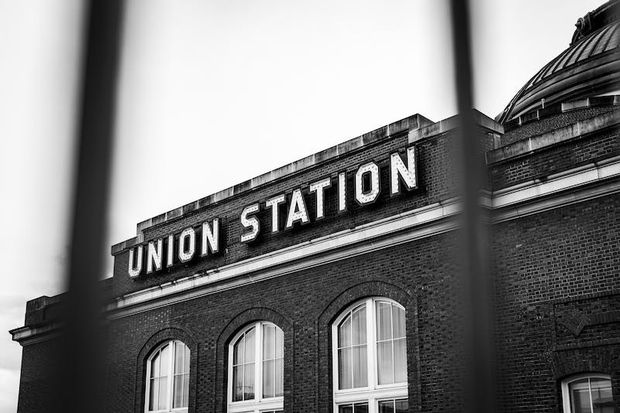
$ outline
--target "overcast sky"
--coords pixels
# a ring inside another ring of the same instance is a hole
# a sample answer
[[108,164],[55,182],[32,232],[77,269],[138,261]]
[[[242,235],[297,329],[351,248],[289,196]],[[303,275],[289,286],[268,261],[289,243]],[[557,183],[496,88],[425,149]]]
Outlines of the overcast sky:
[[[108,237],[108,246],[134,236],[136,223],[417,112],[437,122],[456,113],[447,2],[435,0],[129,0],[123,49]],[[23,325],[26,299],[61,293],[68,248],[66,234],[73,146],[77,67],[81,37],[81,2],[77,0],[0,0],[0,263],[0,412],[7,413],[16,411],[21,349],[5,331]],[[547,62],[568,46],[577,18],[600,5],[603,1],[578,0],[477,0],[472,2],[476,108],[494,118],[521,86]],[[111,276],[112,259],[106,247],[107,266],[101,276]]]

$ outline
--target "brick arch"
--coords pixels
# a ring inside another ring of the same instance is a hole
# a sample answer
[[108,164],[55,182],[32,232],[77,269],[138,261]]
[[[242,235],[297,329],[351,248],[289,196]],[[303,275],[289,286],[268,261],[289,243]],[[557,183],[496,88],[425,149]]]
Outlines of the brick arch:
[[319,323],[327,322],[331,323],[342,311],[355,302],[368,297],[383,297],[391,299],[399,303],[406,309],[408,314],[410,309],[417,313],[417,308],[415,308],[415,301],[413,293],[398,285],[381,281],[369,281],[352,286],[338,292],[319,316]]
[[149,337],[140,350],[136,362],[136,394],[137,396],[134,408],[136,413],[140,413],[144,412],[146,383],[146,362],[151,353],[159,347],[163,343],[170,340],[177,340],[182,342],[187,345],[190,351],[190,377],[189,390],[188,413],[194,413],[196,410],[196,398],[198,359],[198,343],[192,335],[180,326],[170,326],[156,332],[150,337]]
[[352,304],[369,297],[381,297],[390,299],[405,307],[406,314],[407,358],[408,388],[410,411],[421,411],[421,396],[419,366],[418,321],[418,311],[417,300],[414,292],[398,285],[381,281],[371,281],[357,284],[336,292],[330,302],[321,313],[317,321],[317,326],[319,346],[318,357],[318,393],[317,410],[327,412],[332,410],[333,397],[332,352],[331,326],[335,319]]
[[235,315],[232,319],[223,329],[218,337],[215,354],[216,364],[216,374],[214,394],[215,398],[214,412],[219,413],[227,412],[228,376],[228,347],[233,337],[241,330],[249,324],[260,321],[270,322],[281,328],[284,334],[284,411],[294,411],[293,405],[294,351],[294,327],[292,321],[275,310],[264,307],[257,307],[244,310]]
[[620,354],[620,346],[612,346],[616,349],[610,349],[600,348],[595,352],[586,351],[564,352],[555,353],[552,362],[552,368],[556,380],[562,380],[578,374],[593,373],[607,374],[613,376],[616,371],[620,368],[620,361],[617,355]]

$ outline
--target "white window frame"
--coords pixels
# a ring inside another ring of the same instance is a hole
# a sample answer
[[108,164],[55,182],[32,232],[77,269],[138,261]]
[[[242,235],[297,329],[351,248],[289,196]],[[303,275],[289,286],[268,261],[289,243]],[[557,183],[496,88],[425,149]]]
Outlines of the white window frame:
[[[563,380],[561,384],[562,391],[563,411],[565,413],[573,413],[571,408],[570,391],[570,384],[576,381],[587,379],[603,379],[612,381],[610,375],[595,373],[585,373],[579,375],[571,376]],[[591,393],[590,380],[589,383],[590,399],[591,407],[591,411],[594,411],[591,400]]]
[[[186,344],[179,340],[168,340],[160,345],[152,351],[150,355],[147,359],[145,396],[144,413],[164,413],[171,412],[186,413],[189,407],[172,408],[173,400],[174,372],[174,366],[176,347],[176,343],[180,343],[187,347]],[[168,387],[166,405],[166,409],[162,410],[149,410],[149,406],[151,386],[150,381],[152,360],[159,352],[163,348],[169,345],[171,346],[171,350],[169,359],[169,369],[170,375],[168,381]],[[191,380],[191,364],[190,366],[190,378]],[[191,358],[191,349],[190,351],[190,360]],[[189,403],[189,396],[188,398],[188,405]]]
[[[387,298],[379,297],[372,297],[357,302],[345,309],[332,324],[332,354],[333,388],[333,412],[337,413],[339,405],[344,404],[369,402],[369,413],[378,413],[378,401],[397,399],[408,399],[408,379],[402,383],[379,385],[377,368],[376,309],[376,302],[388,302],[401,308],[405,313],[406,321],[406,311],[404,307],[395,301]],[[366,305],[367,355],[368,386],[363,388],[339,389],[338,352],[338,326],[349,314],[353,310],[361,305]]]
[[[262,380],[263,368],[263,326],[273,326],[281,330],[278,326],[272,323],[263,321],[259,321],[246,326],[245,328],[233,337],[228,347],[228,378],[227,413],[257,413],[283,410],[284,397],[280,396],[267,398],[263,398]],[[254,382],[255,386],[254,391],[255,397],[253,400],[233,401],[233,357],[234,345],[240,337],[252,328],[255,328],[255,369],[254,367],[255,377]]]

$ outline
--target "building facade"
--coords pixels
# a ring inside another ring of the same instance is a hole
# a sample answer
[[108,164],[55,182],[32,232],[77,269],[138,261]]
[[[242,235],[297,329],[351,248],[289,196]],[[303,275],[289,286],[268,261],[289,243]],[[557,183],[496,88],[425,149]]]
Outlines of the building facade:
[[[458,244],[459,184],[454,166],[456,117],[435,122],[416,114],[199,200],[139,223],[136,237],[112,246],[114,275],[100,286],[108,298],[105,312],[108,331],[106,384],[108,412],[438,412],[462,410],[458,381],[460,376],[459,311],[456,303],[459,281]],[[495,120],[474,111],[479,128],[478,138],[484,148],[488,181],[482,197],[490,220],[489,244],[497,367],[497,397],[500,412],[615,412],[620,404],[620,166],[617,1],[611,1],[581,19],[570,46],[530,80]],[[28,302],[25,325],[10,332],[23,348],[18,412],[44,411],[49,379],[38,374],[50,357],[58,329],[57,312],[63,297],[41,297]]]

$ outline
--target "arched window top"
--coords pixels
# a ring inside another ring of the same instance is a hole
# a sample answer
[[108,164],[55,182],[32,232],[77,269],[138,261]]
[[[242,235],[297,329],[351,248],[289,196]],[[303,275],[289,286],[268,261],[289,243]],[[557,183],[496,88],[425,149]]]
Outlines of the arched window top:
[[357,302],[345,309],[335,320],[332,327],[334,386],[334,411],[340,413],[350,413],[404,412],[408,410],[407,387],[406,328],[404,307],[391,299],[376,297]]
[[609,375],[593,373],[588,373],[569,377],[562,381],[562,389],[564,413],[614,413],[614,408],[611,379]]
[[273,323],[261,321],[247,326],[233,337],[229,346],[228,405],[228,412],[281,412],[283,408],[283,389],[284,335],[281,329]]
[[171,340],[163,343],[155,349],[147,359],[145,411],[149,413],[177,412],[186,412],[188,407],[189,391],[190,350],[183,342],[176,340]]

